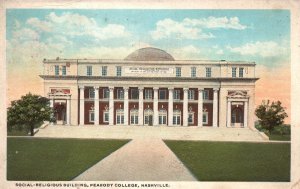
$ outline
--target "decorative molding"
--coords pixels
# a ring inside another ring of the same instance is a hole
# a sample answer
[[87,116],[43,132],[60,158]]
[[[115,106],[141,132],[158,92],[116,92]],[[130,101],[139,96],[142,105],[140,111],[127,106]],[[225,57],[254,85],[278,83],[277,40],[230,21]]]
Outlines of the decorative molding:
[[249,95],[248,95],[246,90],[238,90],[234,91],[228,91],[228,93],[227,98],[232,99],[244,99],[249,98]]

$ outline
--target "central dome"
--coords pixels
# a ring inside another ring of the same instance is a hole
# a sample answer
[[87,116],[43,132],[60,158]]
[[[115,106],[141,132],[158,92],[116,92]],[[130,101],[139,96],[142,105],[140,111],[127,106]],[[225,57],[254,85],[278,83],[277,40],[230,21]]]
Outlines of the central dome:
[[145,47],[147,48],[142,48],[135,51],[127,56],[124,60],[137,61],[173,61],[175,60],[170,54],[163,50],[157,48],[149,47]]

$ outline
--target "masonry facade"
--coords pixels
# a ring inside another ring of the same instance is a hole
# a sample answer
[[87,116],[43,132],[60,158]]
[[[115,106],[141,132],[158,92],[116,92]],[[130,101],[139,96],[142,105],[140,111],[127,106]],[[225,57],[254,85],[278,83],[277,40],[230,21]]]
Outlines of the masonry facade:
[[44,79],[44,94],[50,98],[50,105],[54,110],[55,124],[62,125],[73,125],[84,126],[94,125],[145,126],[183,126],[200,127],[204,126],[217,127],[254,127],[254,108],[255,86],[255,63],[251,62],[206,61],[198,60],[176,60],[168,53],[160,49],[148,47],[140,49],[132,53],[122,60],[90,59],[64,59],[44,60],[44,73],[40,76]]

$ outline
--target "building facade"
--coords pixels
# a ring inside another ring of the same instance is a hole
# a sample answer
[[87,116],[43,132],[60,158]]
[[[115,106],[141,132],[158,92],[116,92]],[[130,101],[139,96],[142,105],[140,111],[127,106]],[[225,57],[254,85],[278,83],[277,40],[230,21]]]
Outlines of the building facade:
[[156,48],[149,47],[140,49],[132,53],[122,60],[90,59],[56,59],[52,60],[44,59],[44,68],[43,75],[45,96],[50,99],[50,106],[54,108],[56,124],[85,126],[92,125],[111,125],[165,126],[191,126],[200,127],[204,126],[221,127],[254,127],[254,116],[255,80],[255,63],[251,62],[206,61],[198,60],[175,60],[171,55],[164,51]]

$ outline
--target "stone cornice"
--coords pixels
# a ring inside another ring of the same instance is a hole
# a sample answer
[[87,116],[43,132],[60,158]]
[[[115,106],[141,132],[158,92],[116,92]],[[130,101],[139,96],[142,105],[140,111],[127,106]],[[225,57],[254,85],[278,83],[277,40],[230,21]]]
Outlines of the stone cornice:
[[106,77],[100,76],[74,76],[76,75],[70,76],[65,76],[45,75],[40,75],[40,77],[46,80],[93,80],[114,81],[175,81],[186,81],[190,82],[209,81],[220,81],[218,82],[225,81],[250,81],[254,82],[258,80],[260,78],[230,78],[232,77],[224,78],[216,78],[210,77],[212,78],[202,77],[198,77],[194,78],[188,77],[152,77],[154,78],[148,77],[126,77],[124,76],[120,77],[104,76]]

